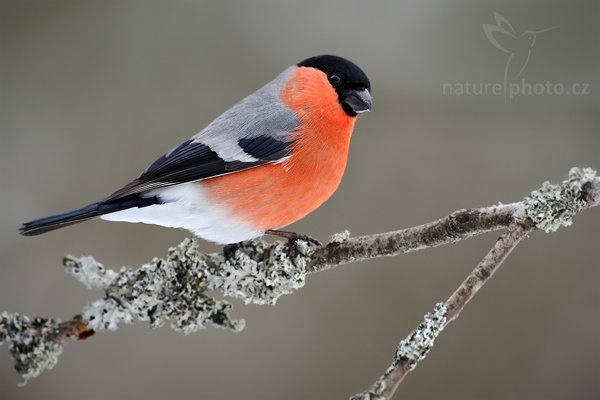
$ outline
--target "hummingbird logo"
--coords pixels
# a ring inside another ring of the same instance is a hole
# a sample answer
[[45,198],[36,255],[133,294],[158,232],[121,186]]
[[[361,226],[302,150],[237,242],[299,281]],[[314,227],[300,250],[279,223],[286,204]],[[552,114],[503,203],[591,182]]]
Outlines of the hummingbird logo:
[[530,61],[532,50],[537,40],[538,35],[552,30],[557,28],[557,26],[535,31],[531,30],[518,34],[510,22],[505,17],[494,11],[496,25],[488,24],[483,24],[483,29],[488,40],[497,48],[508,55],[504,72],[504,88],[506,88],[507,81],[520,77]]

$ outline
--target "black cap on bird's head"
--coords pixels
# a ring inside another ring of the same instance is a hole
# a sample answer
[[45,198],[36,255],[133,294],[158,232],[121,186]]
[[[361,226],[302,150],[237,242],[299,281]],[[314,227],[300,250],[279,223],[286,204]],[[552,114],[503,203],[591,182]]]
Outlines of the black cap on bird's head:
[[371,88],[370,81],[364,72],[355,64],[344,58],[332,55],[322,55],[309,58],[297,64],[300,67],[310,67],[315,68],[325,73],[330,83],[333,87],[338,95],[339,102],[346,113],[351,116],[355,116],[359,113],[368,111],[372,108]]

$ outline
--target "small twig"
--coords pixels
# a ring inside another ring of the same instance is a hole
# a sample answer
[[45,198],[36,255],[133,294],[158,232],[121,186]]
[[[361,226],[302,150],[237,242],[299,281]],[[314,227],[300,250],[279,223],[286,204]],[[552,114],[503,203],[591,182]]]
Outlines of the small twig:
[[527,223],[522,225],[513,225],[498,239],[492,248],[446,302],[447,312],[446,317],[448,323],[457,318],[462,310],[471,299],[492,276],[513,250],[534,228],[533,223]]
[[76,315],[70,320],[59,323],[56,331],[50,336],[51,340],[58,341],[64,341],[69,338],[73,338],[79,340],[84,340],[95,334],[95,331],[88,328],[81,315]]
[[512,251],[535,227],[531,223],[527,226],[513,225],[496,241],[493,247],[445,303],[438,303],[433,312],[426,315],[424,321],[406,338],[400,342],[390,366],[386,371],[375,383],[370,390],[351,397],[352,400],[387,400],[391,399],[399,385],[406,375],[415,368],[418,362],[422,360],[433,346],[436,338],[449,323],[456,319],[465,306],[479,290],[492,276]]

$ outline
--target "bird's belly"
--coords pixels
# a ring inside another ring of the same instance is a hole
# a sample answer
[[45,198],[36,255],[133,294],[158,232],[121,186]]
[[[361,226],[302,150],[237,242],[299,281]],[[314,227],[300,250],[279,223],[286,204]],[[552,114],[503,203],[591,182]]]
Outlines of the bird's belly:
[[270,164],[231,174],[205,180],[199,182],[210,201],[221,206],[231,218],[261,231],[283,227],[300,219],[317,208],[332,195],[340,183],[345,167],[346,155],[327,162],[316,157],[311,161],[304,158],[302,163],[291,161],[287,164]]
[[220,243],[233,243],[251,239],[262,235],[267,229],[274,229],[288,225],[298,220],[315,209],[331,196],[340,182],[345,165],[345,157],[338,165],[319,172],[319,163],[302,166],[297,164],[288,169],[282,164],[270,164],[193,183],[182,184],[159,189],[149,192],[147,196],[158,196],[164,203],[141,208],[133,208],[104,215],[102,219],[114,221],[139,222],[177,228],[184,228],[205,239]]
[[152,224],[169,227],[186,229],[205,239],[219,243],[233,243],[251,239],[261,236],[264,232],[248,224],[231,217],[229,212],[219,204],[209,200],[204,189],[196,183],[186,183],[150,191],[147,195],[159,197],[164,203],[140,208],[132,208],[104,215],[100,218],[105,220]]

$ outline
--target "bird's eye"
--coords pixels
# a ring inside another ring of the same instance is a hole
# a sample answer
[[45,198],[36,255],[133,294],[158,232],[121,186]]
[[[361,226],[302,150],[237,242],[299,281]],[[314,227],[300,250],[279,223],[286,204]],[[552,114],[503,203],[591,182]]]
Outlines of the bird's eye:
[[342,82],[342,80],[340,76],[336,74],[333,74],[329,76],[329,82],[330,82],[332,86],[336,87],[340,85]]

